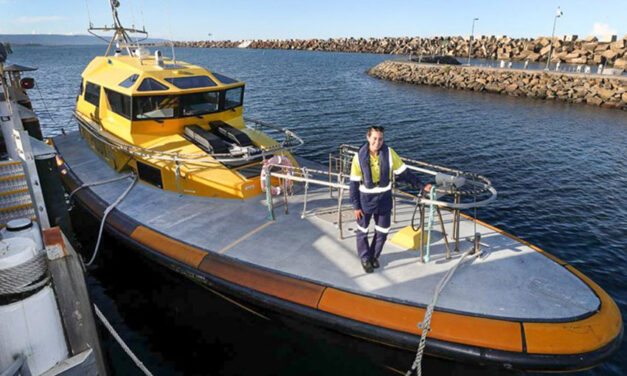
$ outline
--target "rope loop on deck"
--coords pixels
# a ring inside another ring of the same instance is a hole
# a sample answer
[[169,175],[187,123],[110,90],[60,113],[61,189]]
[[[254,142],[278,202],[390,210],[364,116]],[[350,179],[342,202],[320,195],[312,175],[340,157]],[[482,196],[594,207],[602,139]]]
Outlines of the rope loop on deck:
[[129,177],[133,177],[134,176],[133,172],[128,174],[117,177],[98,181],[89,183],[85,183],[81,185],[70,192],[68,199],[71,199],[76,192],[84,188],[93,186],[102,185],[121,180],[125,179]]

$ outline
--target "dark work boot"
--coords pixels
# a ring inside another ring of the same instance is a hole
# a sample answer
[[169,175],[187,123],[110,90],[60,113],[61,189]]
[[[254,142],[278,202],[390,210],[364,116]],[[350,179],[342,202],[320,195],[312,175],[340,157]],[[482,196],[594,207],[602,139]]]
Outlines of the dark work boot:
[[371,263],[374,269],[376,269],[380,267],[380,265],[377,258],[373,258],[371,261]]
[[370,260],[362,260],[361,263],[363,268],[366,273],[372,273],[373,271],[373,266]]

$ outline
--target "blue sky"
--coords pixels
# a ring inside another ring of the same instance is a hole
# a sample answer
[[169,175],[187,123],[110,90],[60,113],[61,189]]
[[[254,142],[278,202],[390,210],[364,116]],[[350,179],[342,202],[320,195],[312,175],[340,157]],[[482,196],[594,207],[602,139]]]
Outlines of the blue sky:
[[[474,1],[412,1],[408,0],[370,1],[317,0],[313,1],[254,0],[121,0],[120,17],[124,25],[145,25],[152,37],[181,40],[221,40],[351,37],[469,35],[471,30],[472,18],[479,17],[474,31],[476,35],[506,35],[514,37],[533,37],[551,34],[555,10],[559,5],[565,14],[557,22],[556,35],[575,34],[582,36],[610,33],[622,36],[627,33],[627,0],[583,1],[576,0]],[[88,23],[88,11],[94,25],[112,24],[107,0],[0,0],[0,34],[85,34]]]

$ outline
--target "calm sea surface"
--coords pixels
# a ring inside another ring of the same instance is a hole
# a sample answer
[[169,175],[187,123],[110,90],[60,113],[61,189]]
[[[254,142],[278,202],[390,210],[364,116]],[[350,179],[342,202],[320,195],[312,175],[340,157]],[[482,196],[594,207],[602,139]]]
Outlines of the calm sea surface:
[[[495,203],[479,211],[477,217],[537,245],[576,267],[603,287],[618,303],[625,322],[627,315],[627,113],[584,106],[392,83],[368,77],[365,71],[390,56],[362,54],[262,50],[178,49],[176,57],[246,81],[245,115],[290,128],[308,142],[299,154],[323,163],[340,143],[362,143],[366,125],[377,124],[386,127],[386,141],[402,155],[483,174],[492,180],[500,195]],[[314,329],[265,321],[238,308],[207,291],[141,259],[109,238],[98,265],[88,280],[95,301],[154,374],[392,374],[388,369],[362,356],[357,349],[348,349],[317,337]],[[53,47],[15,47],[11,62],[40,68],[34,74],[38,88],[29,92],[47,137],[77,128],[70,118],[80,81],[80,73],[93,56],[104,53],[103,46]],[[627,345],[624,341],[620,351],[608,362],[581,375],[627,375]],[[108,336],[103,334],[108,355],[117,375],[134,374],[138,371]],[[429,374],[473,375],[481,373],[455,363],[432,361],[426,365]],[[96,222],[76,210],[75,225],[83,234],[84,248],[90,253],[95,240],[85,232],[95,231]]]

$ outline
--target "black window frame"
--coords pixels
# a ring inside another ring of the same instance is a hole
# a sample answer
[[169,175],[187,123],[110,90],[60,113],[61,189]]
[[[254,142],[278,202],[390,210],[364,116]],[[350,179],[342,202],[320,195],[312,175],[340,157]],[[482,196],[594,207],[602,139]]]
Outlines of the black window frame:
[[216,72],[212,72],[212,74],[218,81],[224,85],[228,85],[232,84],[241,83],[241,81]]
[[[85,86],[84,94],[83,96],[85,101],[95,106],[95,107],[99,107],[101,92],[101,85],[95,84],[88,81],[87,80]],[[93,93],[90,89],[89,91],[90,85],[96,88],[97,88],[97,94]],[[97,95],[97,97],[95,101],[96,103],[92,102],[91,97],[93,95]]]
[[[164,80],[172,85],[177,88],[185,90],[190,89],[212,88],[218,86],[218,83],[217,83],[207,75],[195,75],[193,76],[172,77],[164,78]],[[182,84],[186,80],[198,79],[196,78],[200,79],[205,78],[211,84],[200,86],[189,86]]]
[[[244,85],[239,85],[241,86],[237,86],[230,88],[222,90],[221,101],[221,105],[222,111],[230,110],[238,107],[243,105],[244,93]],[[226,94],[228,90],[233,90],[235,89],[241,89],[240,99],[239,104],[232,106],[227,107],[226,104]]]
[[[162,94],[146,95],[138,95],[131,98],[132,113],[131,120],[134,121],[153,121],[158,120],[158,121],[183,118],[196,117],[209,114],[214,114],[234,109],[243,105],[245,89],[245,85],[239,85],[230,88],[219,90],[210,90],[194,93],[171,95]],[[136,111],[136,106],[140,105],[137,101],[147,97],[169,97],[178,99],[178,104],[174,109],[174,113],[172,117],[146,118],[147,119],[137,118],[138,111]],[[183,115],[182,96],[203,93],[205,92],[216,92],[219,96],[219,101],[218,108],[216,111],[207,113],[188,115]],[[240,103],[234,106],[226,107],[226,90],[241,89]]]
[[[181,118],[180,95],[172,95],[158,94],[156,95],[150,95],[134,96],[131,104],[132,106],[132,115],[131,119],[134,121],[145,121],[164,120]],[[138,112],[135,107],[139,105],[139,100],[147,97],[166,97],[175,99],[179,102],[173,109],[173,116],[169,117],[159,117],[141,118],[137,118]]]
[[[183,94],[179,95],[179,105],[180,107],[179,112],[180,118],[196,116],[200,116],[210,114],[217,113],[223,111],[222,106],[222,96],[221,91],[206,91],[195,93]],[[213,93],[217,94],[216,110],[208,112],[205,112],[187,115],[184,114],[183,101],[184,103],[184,97],[195,95],[204,94],[206,93]]]
[[139,77],[139,75],[138,74],[134,74],[128,77],[123,81],[118,84],[120,87],[129,88],[133,86],[137,81]]
[[[108,88],[104,88],[106,97],[109,104],[110,110],[118,115],[130,120],[134,117],[132,115],[133,113],[133,104],[132,97],[118,92],[114,90]],[[113,104],[111,99],[110,94],[119,95],[124,101],[124,99],[128,100],[128,114],[121,112],[117,111]]]
[[[151,77],[147,77],[143,79],[139,85],[136,90],[139,92],[156,92],[168,90],[169,88],[168,86]],[[142,84],[143,86],[145,82],[149,85],[159,85],[157,89],[142,89]]]

